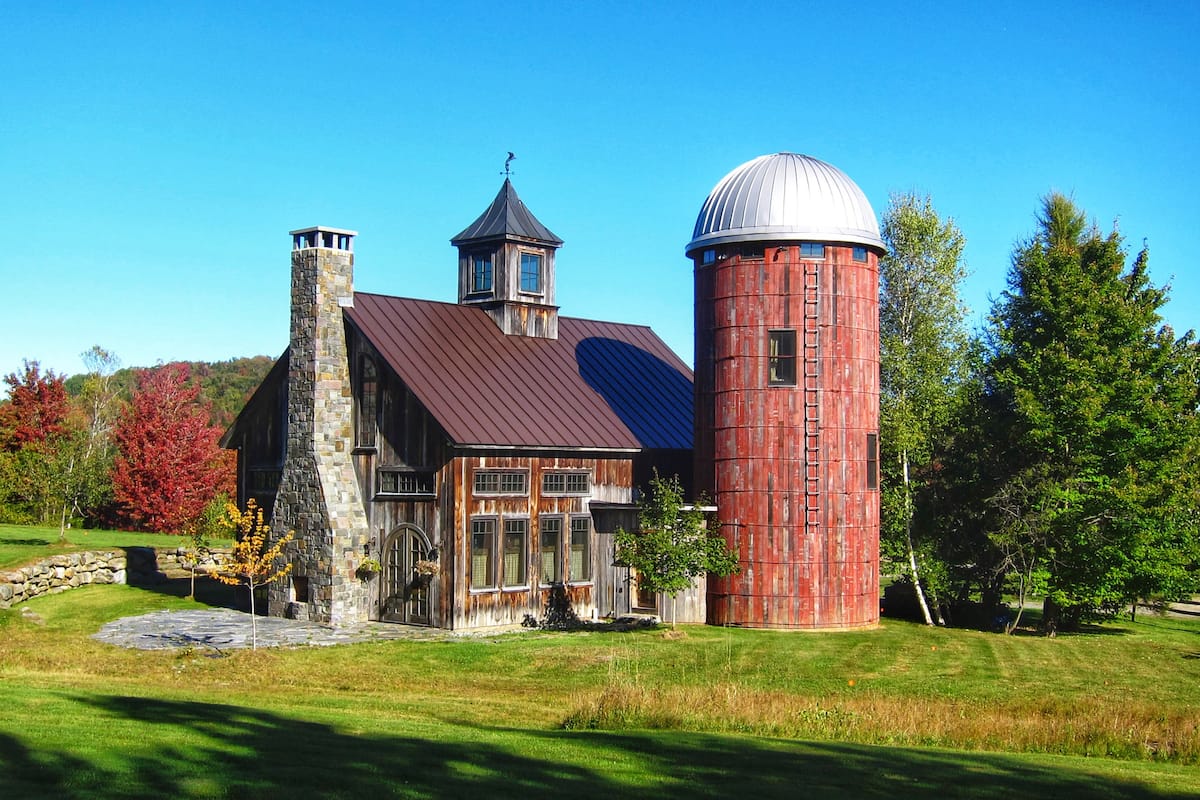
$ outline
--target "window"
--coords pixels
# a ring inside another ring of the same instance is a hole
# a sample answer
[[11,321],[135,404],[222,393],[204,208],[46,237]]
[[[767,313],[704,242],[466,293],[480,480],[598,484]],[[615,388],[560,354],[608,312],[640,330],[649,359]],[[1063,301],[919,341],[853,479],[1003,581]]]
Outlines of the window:
[[878,434],[874,433],[867,433],[867,490],[877,490],[879,486],[878,461]]
[[702,265],[708,265],[714,263],[716,260],[716,254],[715,249],[710,248],[704,250],[702,253]]
[[562,582],[561,570],[562,558],[562,517],[541,517],[540,522],[540,582],[547,585]]
[[538,293],[542,291],[541,285],[542,281],[541,277],[542,255],[533,253],[521,253],[520,288],[521,292]]
[[820,243],[803,242],[799,246],[799,252],[801,257],[812,258],[824,258],[824,245]]
[[796,332],[792,330],[770,330],[768,334],[768,380],[770,386],[796,386]]
[[588,495],[590,488],[589,473],[581,471],[577,472],[544,472],[542,478],[542,493],[546,495]]
[[432,471],[424,470],[398,469],[380,468],[377,493],[383,494],[434,496],[434,476]]
[[474,473],[474,490],[476,494],[502,494],[521,495],[528,494],[528,473],[524,471],[487,471],[479,470]]
[[583,516],[570,518],[570,553],[568,569],[568,580],[574,582],[587,581],[591,580],[590,539],[590,518]]
[[472,269],[471,292],[491,292],[493,287],[493,268],[491,254],[477,254],[472,257],[473,265]]
[[504,587],[525,586],[527,582],[526,576],[528,528],[527,520],[523,519],[504,520],[504,551],[503,574]]
[[365,356],[360,361],[359,389],[358,404],[357,447],[375,448],[376,440],[376,427],[379,387],[377,370],[374,360]]
[[764,246],[758,245],[748,245],[741,248],[741,257],[744,259],[763,259],[765,251]]
[[860,246],[855,246],[852,250],[852,259],[856,262],[867,262],[867,248]]
[[495,519],[477,519],[472,521],[471,553],[470,570],[470,588],[475,589],[495,588],[494,556],[495,544]]

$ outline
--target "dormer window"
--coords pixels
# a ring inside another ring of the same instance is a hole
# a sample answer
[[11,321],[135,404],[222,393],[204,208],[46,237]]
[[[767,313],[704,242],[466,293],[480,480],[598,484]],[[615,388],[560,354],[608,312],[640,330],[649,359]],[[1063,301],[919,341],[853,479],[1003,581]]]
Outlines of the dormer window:
[[520,291],[528,293],[540,293],[542,289],[542,255],[535,253],[521,253],[520,262]]
[[490,253],[476,254],[472,256],[472,268],[471,293],[491,292],[493,288],[493,270],[492,257]]

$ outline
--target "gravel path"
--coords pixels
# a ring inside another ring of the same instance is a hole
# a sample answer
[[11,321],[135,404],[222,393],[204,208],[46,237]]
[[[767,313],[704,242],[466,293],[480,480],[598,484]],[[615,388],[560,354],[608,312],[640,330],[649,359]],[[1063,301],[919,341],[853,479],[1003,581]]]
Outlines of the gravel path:
[[[251,646],[251,618],[249,614],[229,609],[163,611],[119,619],[106,624],[91,638],[122,647],[149,650],[195,648],[208,648],[220,652],[228,649],[247,648]],[[450,638],[453,634],[438,629],[373,622],[346,629],[334,629],[310,622],[260,616],[257,620],[258,647],[322,646],[390,639],[437,640]]]

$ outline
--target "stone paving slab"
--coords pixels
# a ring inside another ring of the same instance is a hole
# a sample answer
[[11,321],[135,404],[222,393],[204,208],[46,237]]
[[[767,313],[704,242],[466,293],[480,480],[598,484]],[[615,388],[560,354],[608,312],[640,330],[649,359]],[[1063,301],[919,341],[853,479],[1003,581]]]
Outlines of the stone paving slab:
[[[230,609],[163,611],[123,618],[105,624],[92,638],[121,647],[148,650],[193,648],[210,648],[216,651],[251,647],[251,615]],[[351,628],[335,629],[311,622],[259,616],[257,620],[257,639],[259,647],[323,646],[391,639],[438,640],[453,638],[454,634],[438,629],[387,623],[369,622]]]

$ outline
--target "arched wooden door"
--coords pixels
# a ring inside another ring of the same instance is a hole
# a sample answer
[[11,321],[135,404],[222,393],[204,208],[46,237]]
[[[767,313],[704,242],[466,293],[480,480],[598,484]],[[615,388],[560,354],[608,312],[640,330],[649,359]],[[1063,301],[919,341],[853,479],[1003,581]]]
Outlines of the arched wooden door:
[[428,558],[431,548],[427,537],[417,526],[405,525],[393,531],[386,540],[383,551],[380,618],[386,621],[424,625],[431,625],[431,577],[418,575],[416,568],[417,562]]

